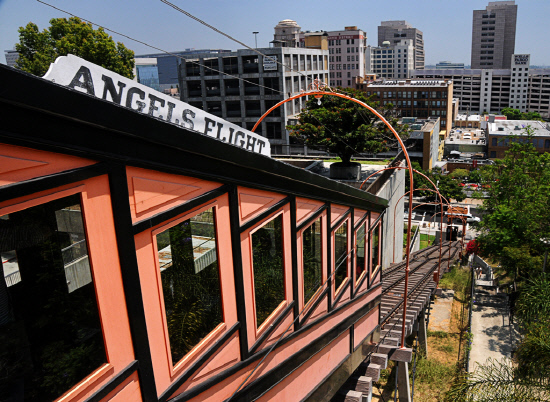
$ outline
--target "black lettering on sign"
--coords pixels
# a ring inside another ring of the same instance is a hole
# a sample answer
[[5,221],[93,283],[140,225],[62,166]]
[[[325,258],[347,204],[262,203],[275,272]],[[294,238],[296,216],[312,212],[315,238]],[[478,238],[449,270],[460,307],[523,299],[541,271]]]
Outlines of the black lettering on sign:
[[124,83],[119,81],[117,84],[119,88],[119,92],[117,92],[113,82],[112,78],[102,74],[102,80],[104,81],[104,85],[102,99],[107,100],[107,91],[110,94],[112,101],[120,105],[123,91],[123,88],[127,85]]
[[238,138],[245,138],[245,134],[241,131],[237,131],[235,134],[235,140],[234,144],[244,148],[245,144],[245,140],[243,139],[241,139],[239,143],[237,145],[237,141],[240,139]]
[[[234,128],[231,128],[230,126],[229,131],[229,137],[227,141],[228,143],[232,143],[233,138]],[[225,142],[226,140],[224,137],[223,141]]]
[[166,121],[171,122],[172,117],[173,113],[173,110],[175,106],[175,104],[171,102],[167,102],[168,107],[168,111]]
[[222,125],[219,121],[217,125],[218,128],[216,137],[217,139],[221,139],[221,130],[223,127],[223,123]]
[[204,134],[206,135],[210,135],[207,133],[211,132],[213,127],[215,127],[216,123],[215,121],[207,117],[205,117],[205,123]]
[[265,145],[265,142],[263,140],[259,139],[257,139],[257,143],[259,147],[258,152],[261,153],[262,153],[262,149]]
[[186,109],[182,112],[182,125],[188,124],[190,126],[186,128],[193,130],[194,126],[193,120],[191,120],[188,116],[192,117],[190,118],[195,118],[196,115],[192,110]]
[[[77,87],[85,89],[88,94],[95,96],[93,81],[90,71],[87,67],[81,66],[73,78],[71,82],[68,86],[73,89]],[[83,81],[80,80],[83,79]]]
[[254,151],[254,147],[256,140],[256,138],[252,136],[248,135],[247,134],[246,148],[247,150]]
[[[165,104],[165,100],[158,97],[152,94],[149,94],[149,99],[150,99],[148,115],[153,116],[155,111],[158,111],[158,107],[154,103],[158,102],[162,108]],[[163,118],[163,116],[158,116],[159,118]]]
[[138,107],[137,109],[132,108],[133,95],[136,94],[138,95],[140,99],[144,100],[145,98],[145,92],[138,88],[133,87],[128,90],[126,101],[126,107],[142,112],[146,105],[146,103],[138,100],[136,103]]

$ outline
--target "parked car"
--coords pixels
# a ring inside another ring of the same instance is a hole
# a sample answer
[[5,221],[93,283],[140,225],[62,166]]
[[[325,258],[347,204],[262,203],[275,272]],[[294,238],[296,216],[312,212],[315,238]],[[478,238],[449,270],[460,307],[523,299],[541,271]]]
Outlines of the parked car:
[[471,216],[467,218],[467,223],[475,223],[480,222],[480,218],[479,217]]

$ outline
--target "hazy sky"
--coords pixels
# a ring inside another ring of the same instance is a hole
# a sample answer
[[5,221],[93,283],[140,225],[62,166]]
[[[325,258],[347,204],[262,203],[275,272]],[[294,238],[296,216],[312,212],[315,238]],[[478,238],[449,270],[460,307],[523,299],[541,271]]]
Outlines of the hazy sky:
[[[273,38],[274,26],[282,19],[293,19],[305,30],[338,30],[353,24],[367,32],[367,43],[377,45],[377,26],[383,20],[406,20],[424,33],[426,64],[434,64],[443,60],[470,64],[472,10],[484,9],[489,1],[471,0],[394,0],[390,1],[354,0],[342,1],[330,0],[278,0],[274,1],[258,0],[203,0],[197,1],[171,0],[174,4],[228,34],[254,47],[254,31],[258,31],[258,47],[267,47]],[[157,0],[44,0],[53,5],[99,24],[168,51],[183,50],[187,48],[220,48],[234,50],[243,47]],[[515,53],[531,53],[531,65],[550,65],[550,55],[549,34],[550,0],[517,0],[518,16]],[[69,16],[34,0],[0,0],[0,50],[12,49],[18,40],[17,28],[31,22],[36,23],[41,30],[49,26],[49,19]],[[138,54],[157,52],[145,46],[113,34],[114,39],[123,43]],[[0,62],[5,63],[5,58],[2,54]]]

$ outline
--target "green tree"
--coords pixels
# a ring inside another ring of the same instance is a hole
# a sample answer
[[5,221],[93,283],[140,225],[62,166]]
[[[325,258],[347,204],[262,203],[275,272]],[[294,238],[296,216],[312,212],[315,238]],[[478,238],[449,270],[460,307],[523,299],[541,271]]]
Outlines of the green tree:
[[521,120],[521,111],[517,109],[512,109],[514,108],[506,107],[508,108],[504,108],[501,110],[501,114],[507,117],[508,120]]
[[541,276],[527,281],[522,288],[516,304],[516,316],[519,321],[523,335],[513,362],[508,360],[501,361],[490,360],[480,366],[471,374],[461,376],[451,389],[447,396],[449,402],[470,401],[550,401],[550,276]]
[[129,78],[133,79],[134,57],[134,52],[126,48],[121,42],[115,43],[112,38],[101,28],[94,30],[90,23],[85,23],[75,16],[69,19],[63,18],[55,18],[50,20],[51,27],[40,32],[36,24],[31,23],[19,28],[20,42],[16,46],[19,56],[17,63],[17,68],[39,76],[43,76],[57,57],[72,54]]
[[482,206],[484,216],[480,224],[481,234],[478,238],[483,254],[500,262],[507,274],[517,279],[527,278],[534,272],[541,270],[541,257],[545,249],[539,238],[550,237],[550,212],[548,206],[550,202],[550,153],[537,153],[531,142],[533,131],[529,126],[524,129],[524,135],[513,138],[504,159],[495,161],[495,165],[484,165],[480,171],[483,184],[487,184],[485,191],[489,194]]
[[469,171],[466,169],[456,169],[448,175],[452,178],[462,179],[467,178],[469,175]]
[[501,110],[501,114],[507,117],[508,120],[537,120],[541,121],[543,120],[539,113],[535,112],[526,112],[522,113],[520,110],[511,108],[507,107],[509,108],[504,108]]
[[[309,146],[320,148],[328,152],[337,154],[344,163],[349,163],[352,157],[358,153],[379,153],[397,146],[397,140],[387,127],[372,113],[355,102],[332,95],[328,91],[319,104],[317,99],[311,97],[306,103],[306,107],[300,114],[298,120],[300,124],[287,126],[291,136]],[[341,89],[340,91],[377,109],[394,128],[403,139],[408,138],[409,130],[408,125],[399,125],[392,104],[380,106],[378,102],[373,102],[365,96],[364,92],[352,89]]]
[[[418,163],[419,162],[412,162],[413,168],[428,176],[433,183],[437,185],[439,190],[443,197],[450,201],[452,199],[457,201],[461,201],[465,199],[466,195],[460,185],[460,181],[451,177],[448,175],[443,175],[441,169],[435,168],[428,172],[423,171]],[[433,185],[419,174],[414,174],[414,185],[415,189],[420,189],[425,188],[430,190],[434,190]],[[415,196],[425,197],[426,200],[431,201],[439,201],[437,194],[430,191],[421,191],[415,190]],[[406,176],[406,191],[410,191],[409,178],[408,173]]]
[[478,170],[471,170],[469,173],[468,178],[469,182],[476,183],[480,183],[482,179],[480,174]]

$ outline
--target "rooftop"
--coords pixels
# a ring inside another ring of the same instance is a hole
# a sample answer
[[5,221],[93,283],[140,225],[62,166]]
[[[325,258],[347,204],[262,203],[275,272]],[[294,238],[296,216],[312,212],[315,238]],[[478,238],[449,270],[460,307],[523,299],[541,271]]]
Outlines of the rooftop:
[[391,86],[408,87],[412,86],[435,87],[448,86],[453,82],[450,80],[437,80],[415,79],[404,79],[402,80],[394,80],[376,81],[369,84],[369,88],[378,87],[386,87]]
[[455,120],[475,121],[479,121],[482,119],[480,115],[474,115],[458,114]]
[[488,123],[488,133],[492,135],[524,135],[524,127],[530,126],[534,130],[532,135],[539,136],[550,137],[550,123],[530,120],[500,120],[493,123]]

